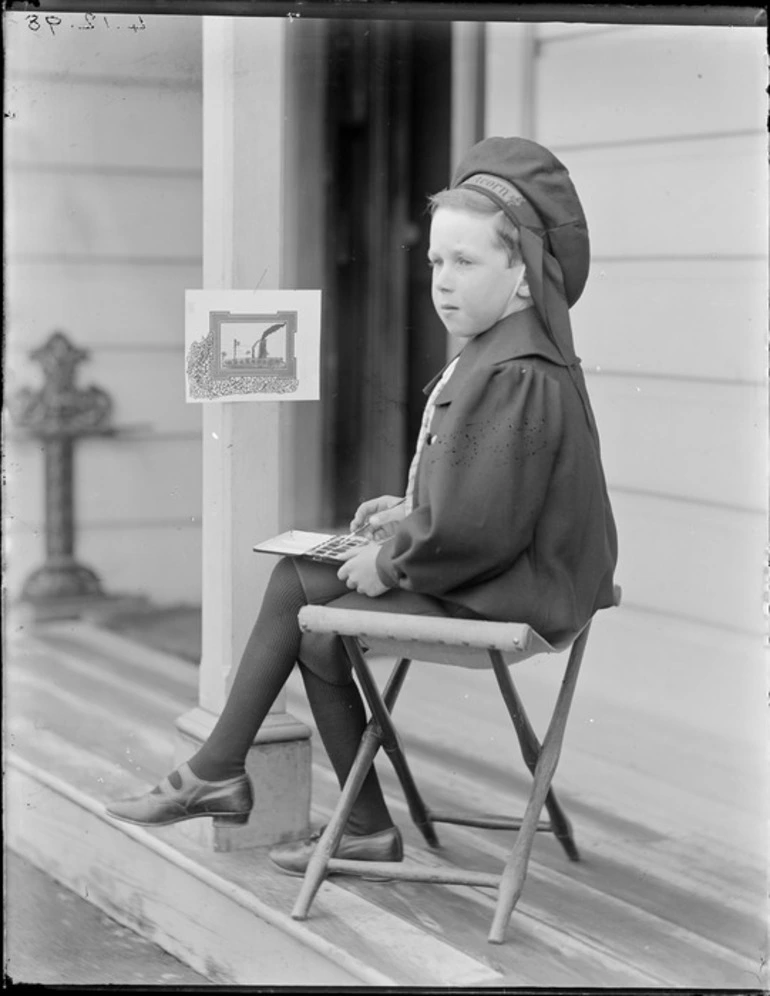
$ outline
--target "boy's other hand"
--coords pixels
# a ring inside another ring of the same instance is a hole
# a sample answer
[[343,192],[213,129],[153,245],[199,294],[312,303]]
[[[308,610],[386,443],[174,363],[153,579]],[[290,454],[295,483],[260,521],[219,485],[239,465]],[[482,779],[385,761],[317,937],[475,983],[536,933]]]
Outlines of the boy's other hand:
[[363,502],[358,508],[350,524],[350,531],[355,532],[362,529],[366,526],[368,535],[373,539],[380,541],[385,540],[395,532],[399,521],[405,517],[405,507],[404,498],[390,495],[386,495]]
[[340,580],[346,583],[347,587],[370,597],[377,597],[389,589],[382,583],[376,568],[376,560],[380,547],[378,543],[371,543],[359,549],[347,551],[345,555],[346,559],[338,571],[337,575]]

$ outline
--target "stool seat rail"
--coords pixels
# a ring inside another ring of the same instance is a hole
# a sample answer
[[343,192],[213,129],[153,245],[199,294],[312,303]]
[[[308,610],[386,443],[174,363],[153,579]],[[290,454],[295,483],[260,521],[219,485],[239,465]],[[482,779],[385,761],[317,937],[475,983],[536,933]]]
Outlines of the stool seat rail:
[[302,631],[357,638],[369,652],[469,668],[490,669],[489,651],[498,651],[509,665],[536,655],[557,653],[569,646],[570,641],[554,647],[527,624],[468,619],[424,616],[366,610],[354,610],[318,605],[308,605],[299,610],[298,621]]

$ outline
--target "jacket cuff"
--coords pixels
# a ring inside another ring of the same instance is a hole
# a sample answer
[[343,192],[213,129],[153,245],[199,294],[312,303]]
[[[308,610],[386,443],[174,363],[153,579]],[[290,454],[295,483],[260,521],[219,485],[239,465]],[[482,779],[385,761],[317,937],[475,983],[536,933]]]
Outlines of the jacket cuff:
[[398,588],[400,579],[399,573],[393,564],[391,557],[392,540],[387,540],[382,546],[376,558],[375,565],[380,580],[387,588]]

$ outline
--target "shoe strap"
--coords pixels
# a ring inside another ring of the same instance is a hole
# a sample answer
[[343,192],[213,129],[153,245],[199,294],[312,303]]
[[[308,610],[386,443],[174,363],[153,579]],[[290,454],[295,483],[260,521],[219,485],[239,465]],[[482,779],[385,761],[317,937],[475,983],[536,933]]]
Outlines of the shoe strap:
[[152,789],[150,794],[156,795],[159,794],[167,794],[177,792],[178,790],[174,788],[169,779],[168,776],[164,776],[162,780]]

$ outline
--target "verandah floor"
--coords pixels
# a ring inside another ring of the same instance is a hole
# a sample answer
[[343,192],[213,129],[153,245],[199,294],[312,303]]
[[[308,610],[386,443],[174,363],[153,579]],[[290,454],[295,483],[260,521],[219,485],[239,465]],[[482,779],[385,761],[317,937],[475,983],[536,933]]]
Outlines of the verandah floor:
[[[650,671],[641,682],[633,651],[613,665],[613,647],[633,645],[634,628],[645,622],[617,614],[594,628],[555,785],[573,822],[583,861],[570,864],[550,835],[537,836],[525,890],[502,947],[485,942],[495,897],[489,889],[404,883],[372,883],[336,876],[331,886],[414,928],[414,937],[432,938],[481,967],[479,983],[490,986],[761,989],[766,940],[766,777],[756,729],[738,721],[726,687],[710,682],[716,701],[703,698],[693,720],[683,726],[677,700],[688,687],[688,671],[708,679],[709,658],[680,660],[676,678]],[[49,764],[57,744],[73,744],[99,758],[102,766],[81,774],[94,798],[108,801],[126,785],[153,784],[169,767],[174,719],[196,701],[197,668],[181,664],[161,673],[140,663],[131,643],[81,624],[55,624],[14,645],[8,675],[6,707],[14,749],[28,760]],[[408,756],[427,799],[438,808],[476,805],[486,811],[521,812],[529,780],[491,675],[416,663],[396,709]],[[429,864],[458,861],[485,870],[496,870],[509,845],[510,834],[439,826],[442,850],[432,853],[410,822],[394,772],[383,758],[377,762],[392,811],[405,836],[409,858]],[[289,912],[299,882],[276,873],[262,848],[253,852],[214,856],[217,868]],[[534,661],[516,672],[535,725],[541,728],[558,680],[550,663]],[[333,805],[338,791],[322,750],[314,738],[313,816],[321,824]],[[172,649],[196,656],[197,620],[193,610],[185,623],[175,617]],[[299,681],[292,677],[288,692],[288,710],[312,726]],[[347,936],[354,956],[377,963],[374,952],[353,929]],[[333,926],[321,903],[307,924],[321,935]],[[629,669],[623,698],[606,676],[612,666]],[[405,965],[397,984],[429,984]],[[144,639],[157,645],[159,628],[146,627]],[[384,677],[389,665],[377,661],[375,670]],[[69,776],[63,750],[60,777]],[[172,841],[173,829],[153,832]]]

